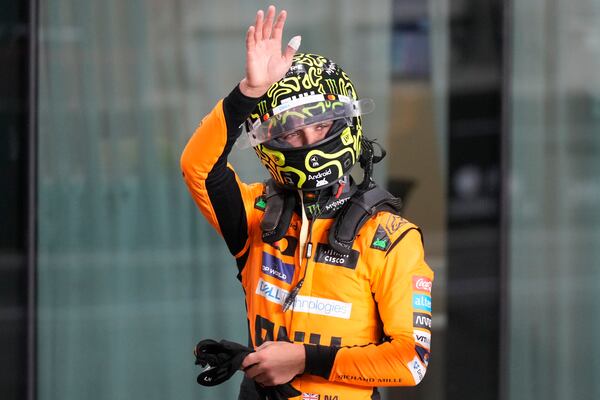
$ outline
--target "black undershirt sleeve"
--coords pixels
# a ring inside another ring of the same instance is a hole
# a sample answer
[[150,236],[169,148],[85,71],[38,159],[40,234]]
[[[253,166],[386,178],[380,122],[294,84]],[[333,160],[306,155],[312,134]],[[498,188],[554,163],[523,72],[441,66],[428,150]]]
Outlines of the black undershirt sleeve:
[[222,153],[207,176],[206,182],[206,189],[217,218],[221,232],[230,252],[234,255],[238,254],[243,248],[248,236],[248,229],[242,196],[233,171],[227,167],[227,158],[235,142],[241,133],[240,126],[257,104],[258,99],[248,97],[241,93],[237,85],[223,101],[223,108],[227,129],[227,140]]
[[340,347],[317,345],[304,344],[305,352],[305,368],[304,373],[320,376],[326,379],[328,379],[332,369],[336,355]]

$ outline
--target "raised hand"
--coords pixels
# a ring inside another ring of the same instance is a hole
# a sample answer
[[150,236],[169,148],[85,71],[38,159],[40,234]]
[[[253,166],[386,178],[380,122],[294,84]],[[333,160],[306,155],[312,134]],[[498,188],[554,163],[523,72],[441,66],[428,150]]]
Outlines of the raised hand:
[[301,37],[297,35],[291,39],[283,53],[281,49],[281,43],[287,12],[282,9],[274,23],[276,10],[272,4],[268,9],[265,18],[262,10],[257,11],[255,24],[249,27],[246,37],[246,76],[240,83],[240,89],[244,95],[251,97],[261,97],[271,85],[283,77],[292,64],[292,58],[300,45]]

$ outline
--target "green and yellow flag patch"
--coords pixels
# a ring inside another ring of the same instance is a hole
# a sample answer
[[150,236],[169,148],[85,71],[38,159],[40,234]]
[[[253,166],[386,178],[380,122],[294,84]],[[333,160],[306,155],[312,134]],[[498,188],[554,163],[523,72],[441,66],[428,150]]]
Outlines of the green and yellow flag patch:
[[383,251],[387,251],[390,247],[391,243],[390,239],[385,230],[379,224],[374,236],[370,247],[379,250]]
[[261,195],[255,199],[254,208],[255,208],[259,210],[264,211],[266,207],[266,201],[264,195]]

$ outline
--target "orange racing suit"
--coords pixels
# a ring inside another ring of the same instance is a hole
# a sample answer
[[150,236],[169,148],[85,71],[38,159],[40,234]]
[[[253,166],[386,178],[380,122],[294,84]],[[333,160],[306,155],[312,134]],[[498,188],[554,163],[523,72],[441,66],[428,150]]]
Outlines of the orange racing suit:
[[[264,183],[248,184],[241,182],[226,159],[240,131],[239,126],[256,104],[256,100],[245,96],[236,88],[203,119],[187,145],[180,160],[184,178],[194,200],[211,225],[222,235],[236,260],[245,296],[251,344],[256,347],[268,340],[283,340],[304,344],[306,351],[306,371],[294,379],[291,384],[303,393],[301,399],[338,400],[373,399],[379,398],[376,386],[412,386],[418,384],[425,374],[429,358],[431,331],[431,292],[433,273],[425,261],[420,229],[401,217],[387,212],[379,212],[362,227],[349,255],[339,254],[329,246],[327,236],[334,218],[318,218],[312,221],[312,233],[307,244],[301,243],[302,217],[295,212],[283,239],[273,244],[263,243],[260,222],[264,212]],[[282,306],[287,295],[303,276],[304,282],[291,308],[284,312]],[[311,252],[306,251],[308,243],[313,247]]]

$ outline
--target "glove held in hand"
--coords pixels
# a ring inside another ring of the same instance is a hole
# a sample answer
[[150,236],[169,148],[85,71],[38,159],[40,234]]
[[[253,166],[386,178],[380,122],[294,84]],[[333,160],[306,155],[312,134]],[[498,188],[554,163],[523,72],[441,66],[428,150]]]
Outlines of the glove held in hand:
[[[197,381],[200,385],[207,386],[214,386],[224,382],[230,378],[235,372],[239,370],[244,358],[250,353],[254,351],[250,348],[237,343],[224,340],[217,342],[211,339],[207,339],[197,343],[194,353],[196,357],[195,364],[204,367],[208,366],[209,368],[201,372],[197,377]],[[257,384],[255,386],[261,400],[285,400],[302,394],[297,390],[289,383],[267,387],[263,387]]]

